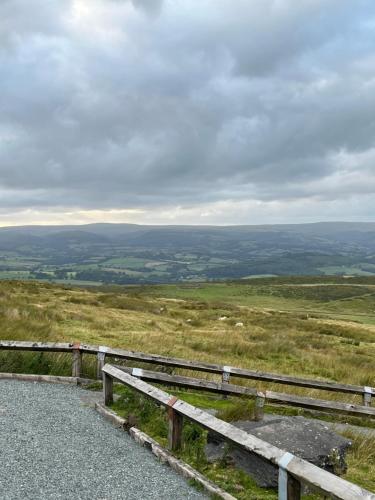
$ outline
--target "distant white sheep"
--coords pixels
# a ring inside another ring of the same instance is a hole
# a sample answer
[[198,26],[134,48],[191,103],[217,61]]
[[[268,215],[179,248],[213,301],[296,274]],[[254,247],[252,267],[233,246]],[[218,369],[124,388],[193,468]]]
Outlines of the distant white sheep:
[[243,322],[237,322],[235,325],[235,327],[243,327],[244,326]]
[[224,321],[228,319],[227,316],[222,316],[217,319],[220,321]]

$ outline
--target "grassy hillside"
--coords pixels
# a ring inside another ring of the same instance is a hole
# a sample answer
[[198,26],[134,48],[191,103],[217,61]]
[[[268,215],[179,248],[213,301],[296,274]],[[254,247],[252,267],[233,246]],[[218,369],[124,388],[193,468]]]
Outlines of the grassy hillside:
[[[243,283],[150,286],[142,287],[84,289],[43,283],[6,281],[0,282],[0,326],[2,339],[87,342],[211,362],[363,385],[375,385],[375,284],[364,278],[354,280],[332,279],[285,278],[256,280]],[[241,499],[275,499],[274,492],[258,490],[245,475],[206,465],[200,453],[197,458],[195,446],[184,451],[184,458]],[[70,355],[22,354],[7,351],[0,354],[0,371],[13,371],[51,373],[70,373]],[[354,446],[348,457],[349,469],[347,478],[369,489],[375,489],[375,439],[355,437]],[[181,391],[177,395],[199,406],[217,407],[225,415],[241,417],[241,411],[250,409],[240,401],[207,400],[192,393]],[[359,397],[292,387],[287,388],[262,382],[244,381],[242,383],[318,397],[360,402]],[[148,419],[143,420],[147,407],[142,403],[139,414],[146,431],[163,441],[165,431],[163,417],[148,409]],[[92,357],[85,357],[83,375],[94,376],[95,364]],[[300,410],[279,408],[279,413],[300,414]],[[200,447],[204,438],[189,427],[186,432],[199,437]],[[356,419],[332,417],[337,420],[364,424]],[[123,411],[129,406],[127,398]]]
[[[71,288],[30,282],[0,282],[0,326],[3,339],[20,339],[82,341],[187,358],[196,359],[312,377],[319,377],[362,385],[375,385],[375,308],[373,285],[327,285],[280,284],[277,280],[269,284],[222,284],[198,285],[193,288],[170,286],[117,289],[113,290]],[[244,327],[235,327],[236,322],[242,322]],[[222,316],[228,317],[224,322],[218,319]]]
[[261,278],[237,282],[233,282],[187,285],[172,285],[156,286],[152,288],[138,289],[141,294],[143,289],[145,295],[162,296],[167,297],[208,301],[218,301],[250,307],[257,307],[299,313],[297,312],[307,313],[311,316],[328,317],[355,321],[366,324],[375,324],[375,277],[355,277],[350,278],[336,277],[311,277]]

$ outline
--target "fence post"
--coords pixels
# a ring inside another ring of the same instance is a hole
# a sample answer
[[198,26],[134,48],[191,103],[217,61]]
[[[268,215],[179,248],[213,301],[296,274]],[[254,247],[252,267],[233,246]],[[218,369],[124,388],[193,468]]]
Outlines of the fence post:
[[257,392],[257,395],[255,399],[254,417],[255,421],[259,421],[263,420],[264,416],[265,395],[263,392]]
[[72,376],[74,377],[78,377],[78,379],[81,375],[82,361],[82,354],[80,350],[80,343],[78,342],[73,344],[72,357]]
[[364,387],[363,400],[363,405],[367,407],[369,407],[371,406],[372,392],[372,388],[367,386]]
[[183,417],[174,410],[173,405],[179,400],[175,397],[172,397],[168,402],[168,418],[169,422],[168,437],[168,446],[171,451],[176,451],[180,449],[182,444]]
[[289,463],[295,456],[287,451],[278,462],[279,467],[278,490],[278,500],[301,500],[301,486],[298,480],[289,474],[286,468]]
[[[230,381],[230,368],[229,366],[225,366],[223,367],[222,378],[222,383],[229,383]],[[222,399],[227,399],[227,395],[223,394],[225,395],[222,395]]]
[[228,383],[230,382],[230,378],[231,368],[229,366],[225,366],[223,367],[222,378],[222,382],[224,383]]
[[107,406],[113,403],[113,379],[109,375],[102,371],[103,375],[103,388],[104,404]]
[[104,346],[99,346],[98,352],[97,355],[97,379],[100,380],[102,379],[102,369],[105,363],[106,351],[107,353],[108,348]]

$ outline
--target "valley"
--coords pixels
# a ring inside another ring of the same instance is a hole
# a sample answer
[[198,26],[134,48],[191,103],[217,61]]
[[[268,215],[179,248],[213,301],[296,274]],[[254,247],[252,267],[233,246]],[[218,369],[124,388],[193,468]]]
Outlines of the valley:
[[278,276],[298,275],[375,276],[375,224],[329,223],[316,224],[253,226],[144,226],[126,224],[94,224],[83,226],[35,226],[0,228],[0,279],[31,279],[81,285],[119,284],[117,285],[203,282]]

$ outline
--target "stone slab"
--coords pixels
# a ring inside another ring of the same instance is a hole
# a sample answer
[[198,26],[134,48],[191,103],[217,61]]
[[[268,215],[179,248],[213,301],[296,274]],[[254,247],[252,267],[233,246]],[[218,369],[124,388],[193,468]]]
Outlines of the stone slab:
[[[332,431],[324,423],[298,416],[294,417],[272,416],[266,415],[264,420],[260,422],[250,421],[243,421],[231,422],[237,427],[269,443],[296,455],[336,475],[340,475],[346,472],[345,453],[351,445],[350,441]],[[206,453],[208,460],[212,462],[223,460],[240,468],[246,472],[256,480],[257,484],[263,487],[277,487],[278,471],[276,467],[253,454],[248,453],[238,449],[230,448],[217,436],[210,433],[208,437],[208,443],[206,447]]]

